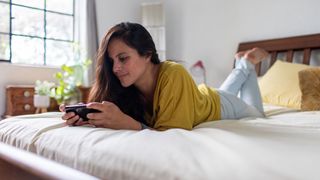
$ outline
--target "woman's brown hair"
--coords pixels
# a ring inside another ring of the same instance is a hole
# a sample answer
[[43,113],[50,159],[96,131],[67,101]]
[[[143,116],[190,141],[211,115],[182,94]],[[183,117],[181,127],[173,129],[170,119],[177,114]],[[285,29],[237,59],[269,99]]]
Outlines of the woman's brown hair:
[[118,106],[124,113],[130,116],[136,120],[146,124],[151,125],[151,122],[146,122],[145,115],[146,110],[146,106],[145,99],[139,91],[134,85],[127,87],[123,87],[120,82],[114,74],[112,70],[113,64],[109,56],[107,51],[109,43],[112,39],[118,39],[122,40],[125,44],[132,48],[136,49],[140,56],[151,56],[151,62],[155,64],[159,64],[160,62],[156,49],[155,45],[150,34],[142,25],[136,23],[124,22],[116,25],[109,30],[105,35],[100,44],[97,55],[96,79],[89,96],[89,102],[97,102],[108,101],[112,102]]

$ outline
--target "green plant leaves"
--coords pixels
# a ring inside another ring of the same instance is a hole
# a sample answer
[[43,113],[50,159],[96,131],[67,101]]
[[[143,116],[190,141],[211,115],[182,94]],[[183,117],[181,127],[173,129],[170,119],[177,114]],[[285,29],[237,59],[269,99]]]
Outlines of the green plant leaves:
[[62,104],[62,103],[66,104],[69,101],[80,96],[78,93],[78,91],[77,87],[82,85],[84,72],[88,69],[89,65],[93,62],[89,59],[88,59],[73,65],[69,66],[65,64],[61,66],[61,71],[54,74],[54,76],[57,80],[59,84],[55,89],[53,95],[53,97],[57,100],[58,104]]

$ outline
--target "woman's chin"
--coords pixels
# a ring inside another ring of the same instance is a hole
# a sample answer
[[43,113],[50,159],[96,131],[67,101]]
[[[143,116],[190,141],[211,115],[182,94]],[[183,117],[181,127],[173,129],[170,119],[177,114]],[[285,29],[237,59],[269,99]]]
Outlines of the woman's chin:
[[124,87],[128,87],[132,84],[125,82],[121,82],[120,80],[121,85]]

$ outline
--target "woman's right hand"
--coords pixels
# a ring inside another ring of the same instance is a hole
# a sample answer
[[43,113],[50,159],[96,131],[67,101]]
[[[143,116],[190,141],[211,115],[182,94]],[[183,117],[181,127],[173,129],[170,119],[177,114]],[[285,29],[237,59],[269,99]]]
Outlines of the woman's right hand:
[[[62,117],[63,120],[65,120],[67,125],[78,126],[85,125],[83,124],[88,124],[88,122],[87,121],[83,121],[80,117],[73,112],[68,112],[70,113],[64,113]],[[65,112],[65,105],[63,104],[62,103],[59,107],[59,109],[61,112]]]

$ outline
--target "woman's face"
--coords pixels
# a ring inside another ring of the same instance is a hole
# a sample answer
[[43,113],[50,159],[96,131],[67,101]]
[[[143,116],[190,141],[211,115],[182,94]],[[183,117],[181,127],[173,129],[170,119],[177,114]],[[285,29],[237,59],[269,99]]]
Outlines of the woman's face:
[[125,44],[122,40],[118,39],[112,39],[108,46],[107,50],[110,58],[113,63],[113,71],[123,87],[128,87],[133,84],[137,85],[139,82],[143,82],[144,76],[145,73],[147,68],[147,64],[150,63],[150,57],[144,56],[140,56],[137,51],[137,50],[132,48]]

